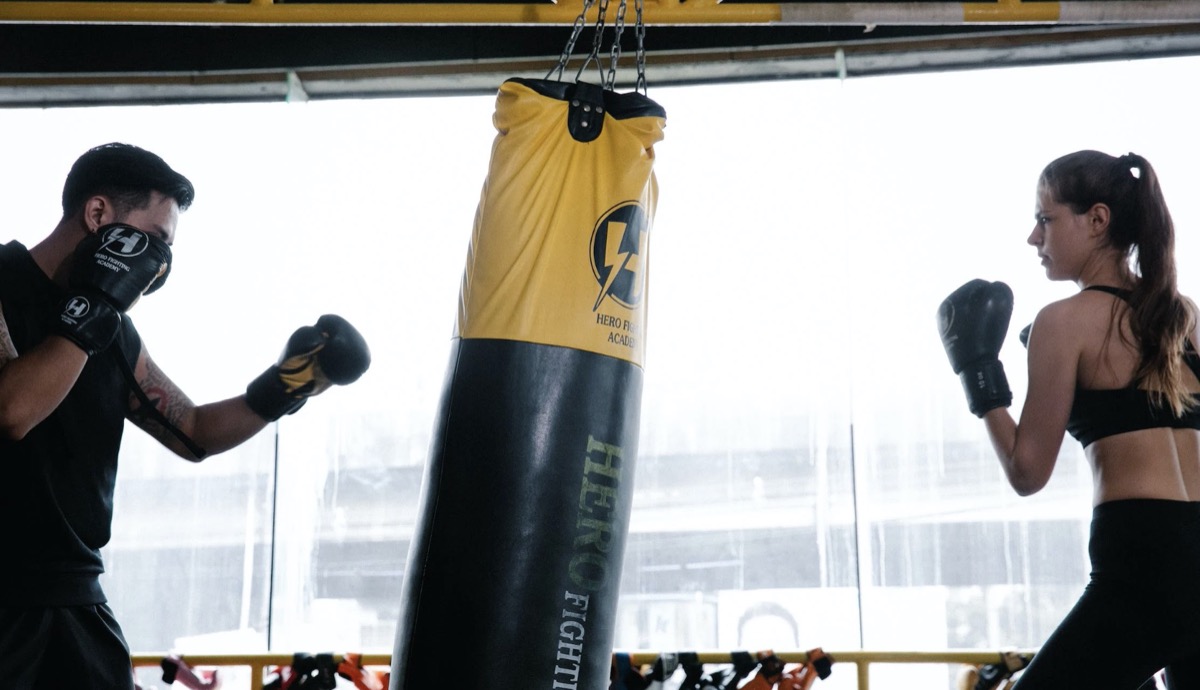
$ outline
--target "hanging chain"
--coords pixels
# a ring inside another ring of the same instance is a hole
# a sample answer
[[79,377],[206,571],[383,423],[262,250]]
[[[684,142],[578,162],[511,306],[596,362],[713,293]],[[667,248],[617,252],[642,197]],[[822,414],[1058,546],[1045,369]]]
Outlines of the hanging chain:
[[636,16],[636,23],[635,27],[636,37],[636,57],[637,79],[635,87],[635,91],[648,96],[648,89],[645,74],[645,47],[644,43],[645,33],[645,26],[643,18],[643,10],[644,0],[635,0]]
[[[616,73],[622,53],[620,41],[625,27],[625,17],[627,9],[627,0],[619,0],[614,27],[614,36],[611,48],[609,69],[606,76],[599,56],[602,45],[609,0],[599,0],[599,4],[591,50],[582,63],[576,75],[577,82],[591,62],[595,61],[599,74],[599,83],[604,89],[611,90],[615,89]],[[647,96],[648,89],[645,74],[645,25],[643,16],[644,0],[634,0],[636,16],[635,32],[636,36],[636,63],[637,75],[635,90]],[[583,9],[574,22],[571,34],[556,65],[545,75],[547,79],[553,75],[560,81],[586,22],[586,15],[597,2],[596,0],[583,0]]]
[[614,27],[614,34],[610,56],[610,65],[607,78],[602,84],[606,90],[613,90],[615,86],[616,73],[621,53],[621,38],[625,25],[625,16],[627,8],[627,0],[619,0],[618,10]]
[[584,61],[576,75],[576,81],[578,81],[589,64],[594,60],[599,73],[600,84],[604,84],[604,77],[603,68],[600,62],[599,55],[603,37],[605,22],[609,0],[599,0],[599,6],[598,10],[592,49],[590,53]]
[[579,37],[586,22],[586,14],[595,2],[595,0],[584,0],[583,10],[575,20],[570,37],[563,50],[556,66],[551,68],[546,76],[547,80],[557,70],[556,79],[561,80],[562,74],[565,69]]

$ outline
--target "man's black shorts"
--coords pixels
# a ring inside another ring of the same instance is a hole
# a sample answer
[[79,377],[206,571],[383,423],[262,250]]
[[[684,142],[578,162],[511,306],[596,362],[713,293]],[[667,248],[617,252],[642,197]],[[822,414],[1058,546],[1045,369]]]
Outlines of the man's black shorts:
[[0,607],[0,687],[10,690],[133,690],[133,680],[129,650],[120,628],[108,606],[100,604],[69,607]]

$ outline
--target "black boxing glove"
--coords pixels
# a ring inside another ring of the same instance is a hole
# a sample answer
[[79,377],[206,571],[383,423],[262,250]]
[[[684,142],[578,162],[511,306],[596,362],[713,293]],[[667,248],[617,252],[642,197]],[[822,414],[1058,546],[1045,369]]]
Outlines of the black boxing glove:
[[172,255],[170,247],[159,238],[127,225],[116,223],[103,226],[78,245],[68,283],[73,290],[100,295],[119,312],[125,312],[144,294],[152,293],[162,287],[170,270]]
[[246,400],[252,410],[267,421],[274,421],[285,415],[294,413],[312,396],[319,394],[334,384],[345,385],[354,382],[370,367],[370,350],[361,335],[350,323],[340,316],[328,314],[320,317],[314,326],[304,326],[296,330],[289,339],[277,364],[270,367],[252,381],[246,388]]
[[121,314],[141,297],[161,287],[170,269],[171,248],[160,239],[130,226],[118,223],[103,226],[80,242],[75,252],[71,271],[68,278],[69,288],[57,319],[53,322],[52,331],[71,340],[90,356],[107,348],[120,328]]
[[938,312],[939,333],[953,370],[959,376],[968,400],[970,411],[981,419],[988,410],[1011,405],[1012,395],[1003,367],[998,355],[1007,331],[1013,308],[1013,298],[1011,290],[1006,284],[975,279],[958,288],[941,303]]
[[97,295],[71,294],[62,303],[60,312],[52,324],[51,331],[70,340],[83,350],[89,357],[107,348],[113,341],[120,327],[121,319],[120,313]]

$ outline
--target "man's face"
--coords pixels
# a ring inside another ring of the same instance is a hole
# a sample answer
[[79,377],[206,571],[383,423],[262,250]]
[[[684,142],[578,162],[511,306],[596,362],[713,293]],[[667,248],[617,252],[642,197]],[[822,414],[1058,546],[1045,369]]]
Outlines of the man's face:
[[172,246],[175,236],[179,214],[179,208],[175,199],[157,192],[152,192],[149,204],[145,208],[134,209],[110,220],[109,222],[120,222],[134,227],[146,233],[157,237],[167,244]]

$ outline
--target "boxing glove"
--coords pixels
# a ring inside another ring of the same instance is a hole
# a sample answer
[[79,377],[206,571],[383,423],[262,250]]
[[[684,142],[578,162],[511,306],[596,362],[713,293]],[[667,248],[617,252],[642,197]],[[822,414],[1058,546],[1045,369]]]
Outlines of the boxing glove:
[[114,338],[120,326],[121,314],[130,308],[140,297],[161,287],[171,266],[171,248],[160,239],[127,225],[110,224],[101,227],[77,245],[68,279],[68,290],[57,319],[53,324],[53,331],[73,341],[90,356],[107,348]]
[[334,384],[345,385],[356,381],[370,366],[369,348],[360,333],[348,322],[340,316],[328,314],[320,317],[314,326],[304,326],[296,330],[289,339],[279,360],[252,381],[246,388],[246,401],[253,411],[268,421],[275,421],[286,414],[293,414],[311,397],[324,391]]
[[785,663],[781,660],[770,649],[755,653],[760,665],[757,674],[744,684],[740,686],[739,690],[774,690],[784,671]]
[[938,308],[938,321],[940,336],[954,372],[959,375],[972,413],[981,418],[989,410],[1010,405],[1013,397],[998,355],[1008,328],[1013,306],[1012,290],[1004,283],[975,279],[969,281],[949,295]]
[[101,295],[116,311],[125,312],[144,294],[149,294],[161,288],[169,272],[172,259],[171,248],[159,238],[124,224],[109,224],[100,228],[78,245],[69,279],[70,289]]
[[86,353],[89,357],[106,349],[114,340],[121,323],[120,313],[100,297],[81,294],[70,294],[62,301],[59,314],[52,323],[51,331],[71,341]]

